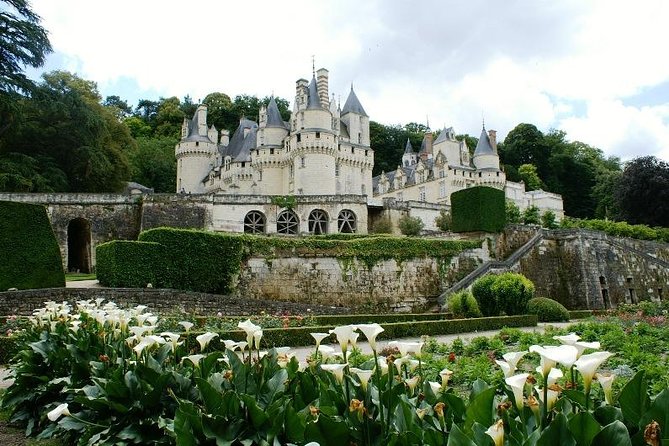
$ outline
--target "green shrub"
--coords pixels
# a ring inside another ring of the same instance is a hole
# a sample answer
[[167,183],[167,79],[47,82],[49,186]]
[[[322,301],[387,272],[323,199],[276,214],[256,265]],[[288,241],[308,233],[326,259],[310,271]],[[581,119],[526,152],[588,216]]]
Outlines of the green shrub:
[[496,297],[499,309],[507,315],[511,315],[526,314],[529,300],[533,298],[535,289],[533,283],[521,274],[508,272],[497,276],[492,286],[491,290]]
[[498,316],[500,313],[500,309],[498,304],[497,297],[492,290],[492,286],[495,282],[497,277],[496,275],[485,275],[474,282],[471,292],[478,304],[479,308],[484,316],[488,317],[491,316]]
[[526,224],[540,224],[541,222],[539,211],[539,208],[533,205],[525,209],[522,215],[523,223]]
[[398,226],[402,234],[408,236],[417,236],[424,227],[424,223],[419,217],[404,216],[399,219]]
[[541,216],[541,223],[542,227],[549,229],[556,229],[558,226],[555,213],[549,210],[546,210]]
[[239,236],[194,230],[167,228],[159,228],[141,232],[139,241],[160,243],[164,248],[164,256],[162,272],[157,276],[158,286],[186,290],[224,294],[229,292],[233,287],[234,278],[239,272],[244,251],[243,239]]
[[389,218],[382,218],[376,221],[375,221],[372,227],[371,232],[374,234],[392,234],[392,224]]
[[0,263],[0,292],[12,288],[23,289],[57,287],[65,287],[65,279],[60,251],[59,247],[52,229],[44,206],[22,203],[0,201],[0,252],[2,256]]
[[503,190],[495,189],[490,187],[478,186],[454,192],[451,196],[452,209],[451,207],[452,229],[455,232],[463,232],[482,231],[496,233],[501,231],[504,227],[506,223],[506,207],[505,195]]
[[165,260],[165,250],[162,244],[148,242],[117,240],[98,245],[96,249],[96,264],[97,278],[102,286],[140,288],[145,287],[149,284],[158,284],[162,282],[161,274]]
[[569,321],[570,315],[568,310],[563,305],[556,301],[548,298],[540,297],[536,297],[529,300],[527,312],[530,314],[535,314],[540,322],[550,322]]
[[435,218],[435,224],[440,230],[445,232],[450,231],[451,227],[451,217],[449,213],[442,209],[439,216]]
[[620,237],[627,237],[644,240],[653,240],[669,242],[669,228],[658,227],[652,228],[645,225],[632,225],[626,222],[617,222],[608,220],[590,219],[579,219],[566,217],[560,221],[560,226],[564,228],[580,228],[601,231],[613,236]]
[[453,294],[448,298],[447,305],[448,310],[452,313],[455,318],[466,318],[481,317],[482,315],[476,300],[468,290],[464,290]]
[[519,207],[514,202],[510,200],[506,200],[505,208],[506,218],[507,223],[521,223],[522,217]]
[[592,310],[568,310],[569,314],[569,318],[570,320],[581,319],[586,319],[594,315]]

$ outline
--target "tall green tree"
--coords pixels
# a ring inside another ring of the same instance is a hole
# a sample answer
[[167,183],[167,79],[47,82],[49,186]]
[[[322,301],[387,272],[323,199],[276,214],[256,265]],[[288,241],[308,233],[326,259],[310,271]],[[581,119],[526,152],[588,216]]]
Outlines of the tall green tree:
[[132,180],[145,186],[153,188],[157,193],[174,193],[176,185],[176,160],[174,154],[174,150],[176,142],[174,138],[168,137],[140,137],[136,139],[136,147],[131,151],[129,156],[132,173]]
[[617,188],[616,198],[617,197],[620,210],[620,217],[627,222],[634,224],[646,224],[652,226],[658,226],[669,227],[669,163],[660,160],[653,156],[638,157],[626,164]]
[[542,189],[543,185],[541,180],[538,175],[536,166],[529,164],[524,164],[518,167],[518,173],[521,179],[525,184],[526,190],[530,191]]

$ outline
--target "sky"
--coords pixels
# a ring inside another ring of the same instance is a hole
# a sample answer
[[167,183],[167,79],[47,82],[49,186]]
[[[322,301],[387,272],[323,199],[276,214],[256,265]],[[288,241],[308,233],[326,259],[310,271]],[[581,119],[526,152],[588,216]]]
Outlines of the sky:
[[370,119],[385,124],[428,123],[433,130],[453,126],[456,132],[479,136],[483,119],[487,129],[497,129],[499,141],[519,123],[532,123],[545,132],[555,128],[565,131],[568,139],[582,141],[624,161],[638,156],[653,155],[669,162],[669,66],[666,49],[669,37],[669,2],[662,0],[617,1],[546,0],[424,0],[420,2],[392,0],[247,1],[97,0],[31,0],[33,9],[41,16],[54,50],[44,67],[32,73],[33,77],[54,69],[68,70],[96,83],[103,97],[116,94],[133,106],[141,99],[189,95],[195,102],[216,91],[228,94],[274,95],[294,101],[296,79],[312,77],[312,64],[329,69],[330,91],[344,103],[352,84]]

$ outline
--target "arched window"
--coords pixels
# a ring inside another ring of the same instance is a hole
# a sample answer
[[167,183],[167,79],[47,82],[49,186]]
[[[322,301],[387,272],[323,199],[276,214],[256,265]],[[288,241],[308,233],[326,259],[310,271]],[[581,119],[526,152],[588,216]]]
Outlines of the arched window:
[[297,216],[294,212],[289,210],[285,210],[278,215],[277,220],[277,233],[281,234],[285,234],[294,235],[298,233],[299,227],[299,220]]
[[338,216],[338,228],[340,233],[356,233],[356,216],[354,212],[350,210],[345,209],[340,212]]
[[244,232],[247,233],[256,234],[265,233],[266,229],[266,220],[265,216],[262,212],[258,211],[252,211],[245,215],[244,222]]
[[318,209],[314,209],[310,214],[308,218],[308,229],[310,233],[315,234],[326,234],[328,229],[328,221],[329,219],[327,214],[325,211]]

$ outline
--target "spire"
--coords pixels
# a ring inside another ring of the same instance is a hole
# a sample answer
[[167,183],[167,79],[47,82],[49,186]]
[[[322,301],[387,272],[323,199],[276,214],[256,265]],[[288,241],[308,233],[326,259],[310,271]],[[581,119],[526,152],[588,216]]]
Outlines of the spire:
[[409,139],[407,138],[404,154],[413,154],[413,148],[411,144]]
[[321,109],[321,104],[318,92],[316,79],[314,74],[308,88],[308,92],[309,96],[308,98],[307,109]]
[[285,126],[281,117],[280,112],[277,105],[274,97],[272,96],[268,104],[266,114],[267,112],[267,116],[266,127],[277,127],[284,128]]
[[358,114],[364,116],[368,117],[365,111],[357,97],[353,89],[353,84],[351,84],[351,90],[342,111],[342,115],[350,112]]
[[474,153],[474,157],[482,155],[495,155],[495,153],[490,142],[488,135],[486,131],[484,123],[483,124],[482,131],[479,139]]

